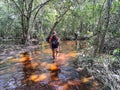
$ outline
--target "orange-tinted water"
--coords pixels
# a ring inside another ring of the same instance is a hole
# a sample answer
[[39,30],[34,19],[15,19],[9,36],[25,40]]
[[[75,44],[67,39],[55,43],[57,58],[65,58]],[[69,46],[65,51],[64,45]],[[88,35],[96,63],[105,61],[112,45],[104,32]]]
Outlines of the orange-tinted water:
[[94,80],[95,79],[91,76],[80,74],[83,73],[81,68],[81,71],[77,71],[75,67],[71,66],[69,62],[70,62],[74,61],[75,57],[77,57],[78,54],[76,48],[75,43],[71,41],[67,41],[69,42],[62,42],[61,45],[61,52],[55,60],[52,59],[51,55],[51,51],[48,45],[49,44],[44,44],[39,47],[39,48],[34,50],[34,51],[25,52],[20,54],[16,57],[6,57],[7,59],[0,61],[0,90],[99,90],[98,86],[100,85]]

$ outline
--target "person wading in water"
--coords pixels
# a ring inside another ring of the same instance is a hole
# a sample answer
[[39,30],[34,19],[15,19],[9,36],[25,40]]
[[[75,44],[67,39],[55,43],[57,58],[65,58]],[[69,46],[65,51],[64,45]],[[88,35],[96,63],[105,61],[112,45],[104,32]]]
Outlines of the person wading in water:
[[75,43],[77,46],[78,37],[78,33],[77,30],[74,34],[75,39]]
[[52,48],[52,56],[54,60],[56,58],[58,53],[60,49],[60,45],[59,47],[60,42],[60,38],[58,37],[56,32],[54,30],[53,32],[49,39],[51,50]]

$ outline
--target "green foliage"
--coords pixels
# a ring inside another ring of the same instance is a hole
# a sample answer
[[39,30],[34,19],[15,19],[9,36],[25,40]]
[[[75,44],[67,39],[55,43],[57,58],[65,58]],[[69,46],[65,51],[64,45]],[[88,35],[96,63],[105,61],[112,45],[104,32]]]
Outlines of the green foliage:
[[120,18],[120,9],[119,5],[120,7],[120,2],[119,2],[116,0],[115,0],[112,5],[111,11],[111,15],[110,26],[109,32],[112,34],[113,38],[118,37],[120,37],[120,30],[119,19],[117,18]]
[[1,12],[0,17],[0,36],[5,38],[8,37],[18,36],[18,34],[16,33],[21,32],[21,31],[16,32],[18,31],[16,29],[21,27],[17,27],[19,26],[19,22],[21,21],[18,21],[18,17],[17,12],[15,15],[15,10],[10,7],[11,3],[10,3],[6,1],[7,2],[3,1],[0,1],[0,7],[1,9],[0,14]]
[[119,49],[115,49],[113,52],[113,55],[116,56],[120,57],[120,48],[117,48]]
[[[104,29],[105,15],[105,6],[102,8],[102,6],[105,0],[75,0],[77,1],[71,0],[51,0],[50,3],[49,3],[40,9],[38,13],[34,22],[33,21],[35,15],[37,11],[37,8],[32,14],[30,20],[30,32],[33,32],[30,34],[32,34],[36,33],[39,37],[40,36],[44,34],[48,34],[48,33],[51,29],[56,21],[59,20],[59,16],[60,16],[64,13],[67,8],[71,8],[70,9],[62,18],[62,19],[57,26],[56,29],[60,35],[62,35],[63,38],[68,35],[73,35],[74,31],[78,31],[80,34],[81,32],[84,37],[84,34],[89,34],[86,32],[94,33],[96,29],[97,26],[98,28],[99,17],[100,19],[100,14],[102,15],[101,22],[102,24],[101,29]],[[21,37],[22,33],[21,22],[20,11],[16,7],[14,3],[8,0],[1,0],[0,3],[0,36],[4,37],[7,36],[12,35],[12,37],[16,38],[16,36],[19,37]],[[107,35],[111,35],[114,37],[119,37],[120,35],[120,27],[119,23],[120,13],[120,4],[119,0],[113,0],[111,9],[110,14],[109,33],[111,33]],[[45,2],[43,1],[45,0],[35,0],[32,5],[33,5],[33,7],[32,9],[36,7],[38,5]],[[23,6],[23,2],[19,0],[15,0],[15,2],[20,6],[21,10]],[[26,0],[28,6],[28,4],[29,4],[31,0]],[[24,9],[28,9],[28,7],[27,5]],[[25,15],[27,14],[25,10]],[[103,11],[101,14],[102,9],[103,10]]]

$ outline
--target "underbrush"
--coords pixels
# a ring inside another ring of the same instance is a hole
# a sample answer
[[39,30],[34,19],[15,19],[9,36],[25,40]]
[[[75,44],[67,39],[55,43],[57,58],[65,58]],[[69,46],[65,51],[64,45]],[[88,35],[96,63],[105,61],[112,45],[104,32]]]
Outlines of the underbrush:
[[77,65],[78,67],[87,68],[87,69],[91,75],[95,77],[96,80],[98,80],[98,82],[102,83],[103,87],[102,86],[101,90],[120,90],[120,60],[119,60],[113,56],[111,55],[105,55],[103,54],[99,56],[95,57],[86,56],[81,54],[80,56],[79,54],[77,61]]

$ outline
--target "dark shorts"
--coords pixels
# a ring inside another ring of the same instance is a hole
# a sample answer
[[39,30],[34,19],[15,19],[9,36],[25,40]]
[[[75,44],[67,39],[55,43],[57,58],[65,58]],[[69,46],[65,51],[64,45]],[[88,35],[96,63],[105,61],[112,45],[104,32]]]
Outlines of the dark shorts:
[[59,42],[58,44],[52,45],[52,49],[57,49],[59,45]]

